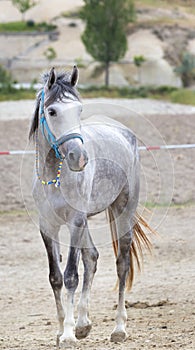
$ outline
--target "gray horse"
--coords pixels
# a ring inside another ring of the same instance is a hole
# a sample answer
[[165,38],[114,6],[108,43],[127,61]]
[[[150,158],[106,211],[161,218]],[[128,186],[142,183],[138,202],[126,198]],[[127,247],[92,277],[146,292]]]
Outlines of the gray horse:
[[[150,242],[139,224],[147,226],[146,222],[136,214],[139,192],[139,158],[136,138],[130,130],[123,126],[112,124],[91,123],[81,126],[80,117],[82,110],[82,105],[75,87],[78,79],[78,70],[75,66],[71,74],[63,73],[56,73],[53,67],[49,73],[44,75],[44,86],[37,95],[36,106],[30,132],[30,138],[34,136],[36,143],[36,177],[33,188],[33,194],[39,213],[40,231],[47,251],[49,264],[49,279],[55,298],[59,323],[59,329],[57,337],[57,345],[69,345],[87,336],[91,329],[91,322],[88,316],[88,307],[91,287],[97,264],[98,252],[93,243],[88,227],[88,218],[107,209],[111,229],[113,245],[116,257],[119,294],[116,321],[116,326],[111,335],[111,341],[118,342],[126,340],[126,322],[127,318],[124,295],[126,287],[131,286],[133,278],[133,255],[139,264],[139,257],[138,250],[142,251],[143,246],[150,248]],[[60,267],[60,252],[59,235],[60,227],[65,224],[68,228],[70,233],[70,245],[66,268],[63,277]],[[74,313],[74,295],[79,282],[78,269],[81,254],[84,267],[83,287],[78,307],[78,319],[75,326]],[[63,310],[62,295],[63,280],[67,291],[66,312]]]

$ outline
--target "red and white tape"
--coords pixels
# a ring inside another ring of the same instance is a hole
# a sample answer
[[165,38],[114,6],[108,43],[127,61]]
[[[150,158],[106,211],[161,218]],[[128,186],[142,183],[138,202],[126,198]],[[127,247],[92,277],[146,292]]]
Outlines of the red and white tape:
[[149,151],[165,149],[186,149],[195,148],[195,144],[182,144],[178,145],[169,145],[153,146],[141,146],[140,145],[139,150],[145,150]]
[[30,151],[20,150],[12,150],[10,151],[0,151],[0,156],[3,155],[18,155],[31,154],[35,154],[35,151],[31,150],[33,151],[28,150]]
[[[178,145],[170,145],[152,146],[141,146],[137,147],[142,151],[143,150],[150,151],[166,149],[186,149],[195,148],[195,144],[182,144]],[[35,154],[35,151],[31,150],[26,150],[28,151],[22,150],[13,150],[9,151],[2,151],[0,152],[0,156],[3,155],[5,156],[10,155],[20,155]]]

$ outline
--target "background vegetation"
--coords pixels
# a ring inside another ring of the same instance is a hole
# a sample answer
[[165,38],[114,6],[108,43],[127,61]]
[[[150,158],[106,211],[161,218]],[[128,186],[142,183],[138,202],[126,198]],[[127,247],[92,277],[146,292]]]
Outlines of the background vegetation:
[[36,2],[32,0],[12,0],[12,4],[20,11],[22,17],[22,21],[26,20],[25,19],[25,15],[27,11],[31,8],[36,5]]
[[[145,98],[147,97],[181,103],[195,105],[195,91],[192,89],[195,82],[195,57],[187,52],[181,52],[180,61],[175,70],[182,80],[184,88],[180,89],[168,87],[162,87],[158,88],[141,86],[137,87],[132,86],[121,88],[101,86],[103,87],[92,86],[84,88],[80,88],[81,97],[88,97],[133,98],[140,97]],[[114,37],[114,45],[119,38],[113,36],[113,24],[111,20],[117,14],[113,6],[121,1],[130,9],[128,16],[123,12],[122,24],[124,24],[123,30],[128,22],[130,31],[140,25],[145,26],[152,25],[151,20],[141,24],[136,16],[135,6],[140,12],[146,5],[149,8],[176,8],[176,6],[185,6],[186,11],[195,13],[195,1],[187,0],[175,0],[171,1],[165,0],[124,0],[102,0],[101,3],[106,5],[109,1],[110,7],[113,11],[109,13],[109,17],[105,12],[104,17],[99,19],[105,23],[109,21],[112,29],[107,37],[109,45]],[[0,23],[0,32],[14,32],[37,31],[43,32],[56,29],[56,26],[50,23],[35,23],[33,20],[25,21],[23,15],[30,7],[34,6],[34,1],[28,0],[22,0],[14,1],[23,17],[21,21],[8,23]],[[29,89],[16,89],[9,73],[4,68],[0,66],[0,100],[10,100],[34,98],[36,92],[32,85]],[[81,17],[90,22],[92,20],[97,25],[96,17],[93,12],[88,12],[89,8],[85,8],[81,13],[79,10],[62,14],[62,16],[72,18],[72,19]],[[50,63],[57,56],[55,50],[51,47],[43,53]],[[141,65],[145,62],[144,56],[134,56],[134,63],[139,73]],[[158,19],[153,19],[154,25],[158,24],[167,23],[174,25],[174,18],[161,18],[160,23]],[[105,55],[102,60],[99,56],[95,57],[101,62],[100,68],[101,72],[105,67],[108,60]],[[85,5],[92,5],[100,3],[98,0],[85,0]],[[92,37],[91,48],[87,48],[89,52],[94,50],[94,44],[97,45],[96,38]],[[105,36],[105,27],[103,32],[98,31],[98,35]],[[120,57],[114,56],[109,58],[111,61],[116,60]],[[82,60],[78,59],[77,65],[83,66]],[[86,43],[88,41],[89,33],[85,33],[86,39]],[[177,18],[177,23],[186,19]],[[189,27],[193,24],[190,22],[184,24]],[[125,42],[124,40],[123,51],[125,51]],[[26,6],[24,9],[22,6]]]
[[[176,103],[180,103],[184,104],[195,105],[195,91],[188,89],[180,89],[173,87],[166,86],[156,87],[158,88],[150,87],[144,87],[144,86],[133,88],[135,87],[123,87],[119,88],[115,87],[108,87],[104,86],[100,87],[94,86],[88,87],[82,87],[78,88],[82,99],[83,98],[105,97],[112,98],[150,98],[164,100]],[[37,91],[32,83],[29,89],[20,88],[18,89],[13,82],[11,75],[2,67],[0,65],[0,101],[11,100],[34,99],[36,95]]]
[[26,22],[22,21],[12,22],[3,23],[0,23],[0,32],[24,32],[35,31],[44,32],[53,30],[57,28],[55,25],[44,22],[38,23],[36,23],[32,20],[30,20]]
[[128,23],[135,20],[135,9],[133,0],[84,0],[84,5],[80,13],[80,17],[85,21],[86,25],[84,32],[81,37],[86,49],[89,53],[96,61],[101,62],[104,67],[105,73],[105,85],[109,86],[109,70],[111,62],[118,62],[125,55],[127,48],[127,29]]

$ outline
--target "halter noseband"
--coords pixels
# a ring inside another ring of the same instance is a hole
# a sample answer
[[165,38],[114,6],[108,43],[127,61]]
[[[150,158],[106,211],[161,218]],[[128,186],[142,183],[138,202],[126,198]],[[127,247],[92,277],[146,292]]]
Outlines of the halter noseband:
[[76,138],[80,139],[83,144],[83,139],[80,133],[72,133],[65,135],[62,136],[58,139],[54,136],[49,127],[47,121],[45,117],[44,110],[44,98],[45,94],[43,89],[42,91],[41,98],[40,117],[41,115],[40,122],[41,130],[43,135],[46,139],[50,145],[51,147],[55,152],[56,157],[60,159],[64,159],[63,158],[59,150],[59,146],[65,142],[66,142],[72,139],[76,139]]

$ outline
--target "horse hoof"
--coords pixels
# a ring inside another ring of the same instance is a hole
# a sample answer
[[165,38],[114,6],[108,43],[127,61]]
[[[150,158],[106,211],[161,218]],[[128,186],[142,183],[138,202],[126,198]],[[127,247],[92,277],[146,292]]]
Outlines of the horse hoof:
[[118,332],[113,332],[111,335],[111,342],[116,342],[114,343],[120,342],[124,342],[126,340],[127,336],[126,332],[122,331],[116,331]]
[[91,330],[92,326],[93,325],[89,324],[88,325],[81,327],[76,327],[75,334],[77,339],[82,339],[87,337]]
[[59,349],[71,349],[75,347],[77,343],[77,341],[75,337],[74,338],[70,337],[72,338],[63,338],[63,336],[61,336],[59,342]]

